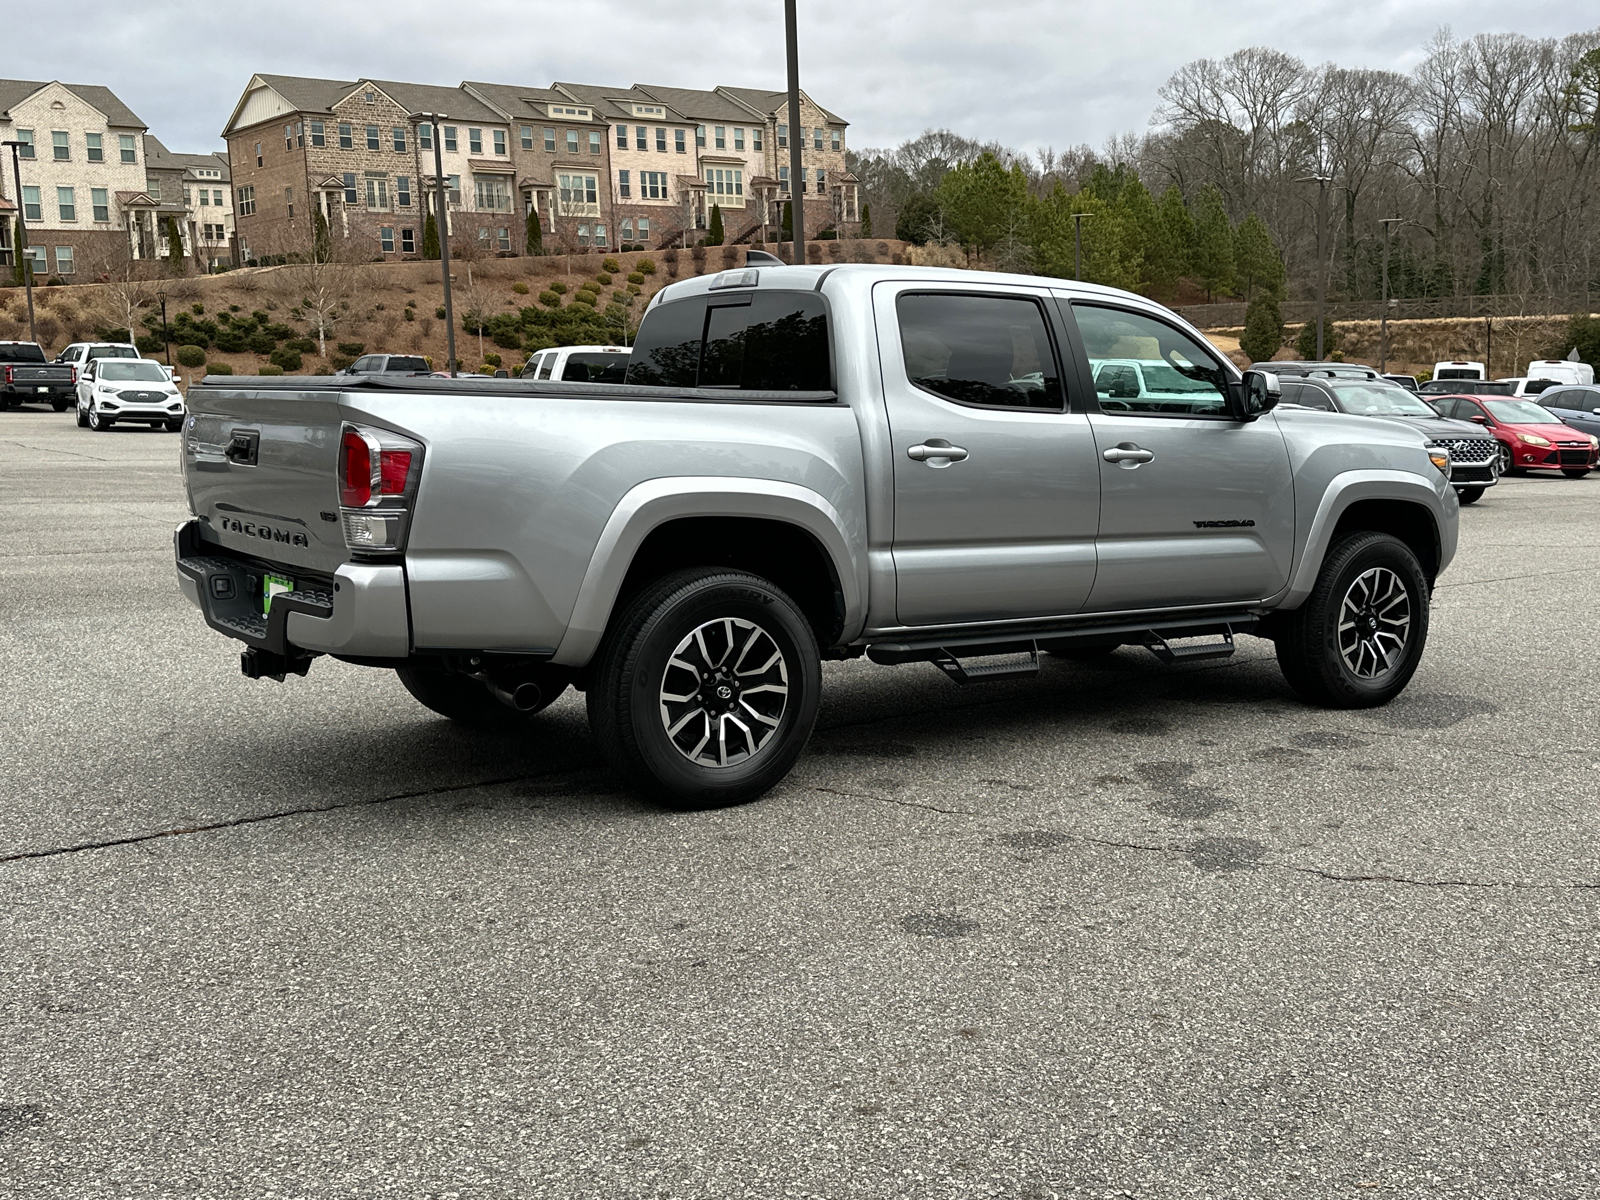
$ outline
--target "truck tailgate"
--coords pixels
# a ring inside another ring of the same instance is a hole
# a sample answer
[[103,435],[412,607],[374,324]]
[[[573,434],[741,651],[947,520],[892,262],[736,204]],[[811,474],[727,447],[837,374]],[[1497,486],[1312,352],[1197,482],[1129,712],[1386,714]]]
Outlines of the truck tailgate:
[[328,574],[350,559],[340,526],[336,471],[342,420],[337,392],[241,392],[206,385],[191,389],[188,400],[191,417],[184,432],[183,471],[191,505],[204,540],[271,561]]

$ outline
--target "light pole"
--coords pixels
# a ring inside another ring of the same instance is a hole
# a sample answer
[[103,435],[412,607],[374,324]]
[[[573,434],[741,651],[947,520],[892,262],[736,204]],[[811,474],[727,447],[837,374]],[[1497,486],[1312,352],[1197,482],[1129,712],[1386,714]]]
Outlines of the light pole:
[[786,38],[791,190],[790,194],[792,233],[793,260],[796,265],[805,264],[802,148],[797,33],[796,0],[785,0],[785,26]]
[[1300,177],[1296,182],[1316,182],[1320,185],[1317,209],[1316,247],[1317,263],[1315,323],[1316,321],[1315,361],[1322,361],[1324,352],[1325,294],[1326,290],[1324,241],[1327,222],[1327,197],[1328,185],[1333,181],[1327,176]]
[[1081,224],[1083,219],[1093,217],[1094,213],[1076,212],[1071,214],[1074,221],[1075,231],[1075,240],[1074,279],[1082,281],[1081,269]]
[[1405,223],[1406,219],[1397,217],[1380,219],[1380,224],[1383,228],[1382,283],[1382,304],[1380,322],[1381,329],[1380,340],[1380,374],[1386,373],[1388,346],[1387,321],[1389,302],[1389,265],[1391,226]]
[[456,377],[457,371],[449,256],[448,188],[442,165],[442,128],[439,122],[443,114],[427,112],[412,115],[413,137],[419,137],[416,126],[423,122],[429,123],[436,167],[436,229],[439,242],[447,338],[448,372],[452,378]]
[[37,343],[32,287],[32,276],[31,265],[25,255],[27,245],[26,238],[25,213],[20,176],[20,147],[25,144],[19,140],[8,140],[0,143],[11,148],[14,172],[17,212],[17,244],[14,249],[24,282],[28,309],[30,341]]

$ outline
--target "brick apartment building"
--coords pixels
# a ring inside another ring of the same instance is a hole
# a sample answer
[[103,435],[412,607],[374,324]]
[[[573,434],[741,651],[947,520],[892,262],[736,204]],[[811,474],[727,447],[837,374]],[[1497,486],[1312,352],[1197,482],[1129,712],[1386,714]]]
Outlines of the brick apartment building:
[[232,244],[234,231],[232,196],[227,155],[218,153],[192,154],[172,152],[154,136],[147,134],[145,139],[148,184],[156,199],[176,202],[181,196],[185,214],[180,231],[185,252],[202,271],[234,265]]
[[[315,213],[364,258],[408,257],[420,254],[425,216],[434,209],[434,128],[415,114],[438,113],[453,247],[466,239],[485,254],[523,253],[528,216],[536,214],[546,250],[685,245],[704,237],[713,204],[721,207],[728,242],[776,239],[790,185],[786,93],[723,87],[712,91],[556,83],[548,88],[473,82],[450,88],[376,80],[340,81],[256,74],[251,80],[226,126],[240,258],[303,252],[313,244]],[[844,120],[802,97],[804,168],[799,182],[810,235],[831,228],[848,237],[859,225],[858,183],[844,168]]]

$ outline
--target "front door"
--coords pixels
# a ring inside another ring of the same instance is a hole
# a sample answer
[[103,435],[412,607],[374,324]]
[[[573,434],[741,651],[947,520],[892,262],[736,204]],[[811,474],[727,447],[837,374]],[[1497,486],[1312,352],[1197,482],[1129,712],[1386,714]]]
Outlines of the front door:
[[[1153,314],[1107,304],[1077,302],[1070,306],[1096,383],[1099,412],[1091,416],[1101,484],[1101,516],[1097,541],[1098,570],[1087,610],[1110,611],[1261,600],[1286,587],[1293,555],[1294,497],[1287,445],[1273,415],[1245,423],[1229,418],[1225,389],[1231,376],[1208,346]],[[1101,386],[1108,359],[1133,369],[1137,385]]]
[[977,286],[883,283],[875,289],[875,310],[891,444],[894,491],[893,555],[897,582],[896,614],[903,625],[923,625],[1029,618],[1079,611],[1093,586],[1100,487],[1091,430],[1085,413],[1071,411],[1058,341],[1061,328],[1044,289],[987,289]]

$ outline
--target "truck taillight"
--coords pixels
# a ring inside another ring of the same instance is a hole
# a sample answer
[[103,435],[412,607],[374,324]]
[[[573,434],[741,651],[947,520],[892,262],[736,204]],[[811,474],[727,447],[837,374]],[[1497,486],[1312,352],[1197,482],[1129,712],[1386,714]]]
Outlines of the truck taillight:
[[13,369],[8,365],[5,369],[5,382],[8,386],[13,383]]
[[419,479],[422,447],[415,442],[386,430],[345,425],[342,431],[338,456],[338,481],[342,528],[347,546],[354,551],[394,552],[402,549],[409,520],[409,506]]
[[70,367],[71,373],[71,382],[75,385],[78,381],[78,374],[76,366]]

